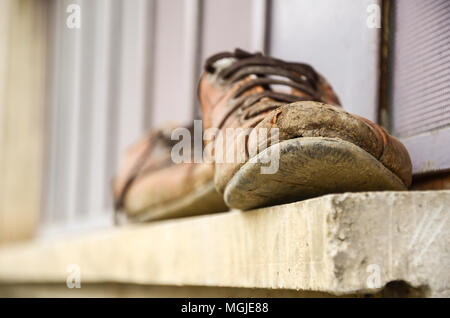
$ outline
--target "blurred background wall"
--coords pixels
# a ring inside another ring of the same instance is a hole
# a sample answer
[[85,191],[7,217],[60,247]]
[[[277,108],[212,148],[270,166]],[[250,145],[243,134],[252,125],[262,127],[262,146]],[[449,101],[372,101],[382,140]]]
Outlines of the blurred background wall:
[[[377,120],[379,66],[378,61],[380,30],[367,26],[368,6],[380,3],[375,0],[350,1],[342,0],[127,0],[0,0],[0,217],[1,241],[31,237],[34,233],[44,237],[112,226],[112,199],[110,194],[111,182],[121,154],[127,146],[149,129],[169,121],[187,123],[200,115],[196,98],[196,87],[204,59],[217,52],[238,47],[251,51],[262,51],[280,58],[309,63],[330,80],[348,111]],[[79,29],[66,24],[76,8],[80,9],[81,24]],[[19,230],[10,224],[22,224],[24,230]]]
[[47,82],[47,33],[48,5],[45,1],[37,0],[0,0],[0,7],[0,242],[7,242],[31,238],[39,221],[42,203],[44,161],[45,131],[47,108],[45,101],[45,94]]

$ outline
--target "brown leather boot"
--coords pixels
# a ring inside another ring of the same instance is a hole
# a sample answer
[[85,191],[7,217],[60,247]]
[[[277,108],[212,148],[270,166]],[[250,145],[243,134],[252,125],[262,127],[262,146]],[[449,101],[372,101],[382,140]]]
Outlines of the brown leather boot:
[[[407,151],[399,141],[385,132],[381,127],[366,119],[346,112],[339,105],[339,100],[328,82],[309,65],[284,61],[259,54],[251,54],[238,49],[233,52],[219,53],[208,59],[199,84],[199,96],[203,112],[204,128],[218,127],[224,136],[227,128],[247,128],[252,131],[260,129],[275,131],[276,139],[267,134],[266,141],[269,147],[261,147],[261,140],[256,140],[257,133],[253,134],[246,132],[244,161],[215,163],[215,183],[218,191],[224,195],[225,202],[232,208],[246,209],[294,201],[324,194],[353,191],[404,190],[411,184],[411,162]],[[278,168],[275,173],[261,173],[261,167],[268,162],[269,153],[278,153]],[[240,147],[237,139],[243,133],[238,133],[231,139],[225,140],[223,152],[227,153]],[[248,149],[256,149],[250,156]]]
[[122,160],[121,165],[113,184],[113,189],[116,211],[124,211],[128,221],[144,221],[187,216],[224,211],[228,209],[223,201],[222,196],[216,191],[213,180],[214,167],[212,164],[200,163],[175,163],[171,157],[172,147],[178,142],[171,140],[171,133],[177,126],[173,125],[154,130],[128,149]]

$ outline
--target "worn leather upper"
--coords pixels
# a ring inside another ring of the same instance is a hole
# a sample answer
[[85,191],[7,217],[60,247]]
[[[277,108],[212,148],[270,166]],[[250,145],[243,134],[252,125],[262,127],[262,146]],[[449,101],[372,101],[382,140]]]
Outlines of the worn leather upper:
[[[113,188],[116,210],[124,209],[130,215],[134,214],[153,206],[161,206],[172,200],[181,198],[198,187],[208,183],[213,179],[214,170],[212,164],[198,164],[186,162],[175,164],[171,157],[171,149],[177,141],[171,140],[171,131],[179,126],[175,125],[168,125],[159,129],[153,130],[143,138],[127,149],[114,182]],[[193,131],[193,127],[186,127]]]
[[[403,145],[378,125],[362,117],[350,114],[342,109],[337,96],[325,78],[308,65],[283,61],[258,54],[252,54],[237,49],[234,53],[228,52],[220,53],[212,57],[206,62],[205,69],[200,81],[198,92],[202,108],[204,129],[215,127],[221,129],[240,127],[245,128],[279,128],[279,141],[300,137],[326,137],[339,138],[353,143],[367,151],[401,179],[406,187],[411,185],[411,162],[407,151]],[[242,166],[243,162],[216,163],[215,178],[217,190],[222,193],[234,173]],[[236,140],[232,141],[225,141],[226,148],[236,147]],[[247,142],[252,143],[251,137]]]

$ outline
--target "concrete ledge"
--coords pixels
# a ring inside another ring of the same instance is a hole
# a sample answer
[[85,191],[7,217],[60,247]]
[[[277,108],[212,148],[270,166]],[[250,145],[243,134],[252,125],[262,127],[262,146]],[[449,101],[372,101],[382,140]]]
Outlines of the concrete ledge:
[[450,213],[450,191],[430,191],[426,192],[385,192],[330,195],[304,201],[246,212],[234,212],[131,226],[64,241],[4,247],[0,249],[0,284],[64,283],[68,277],[67,269],[70,264],[78,264],[81,271],[81,283],[114,283],[160,285],[230,287],[311,291],[339,295],[377,293],[390,282],[402,281],[431,297],[450,296],[450,234],[448,228]]
[[156,298],[167,297],[176,298],[180,297],[187,298],[197,297],[202,298],[213,298],[217,297],[228,298],[263,298],[267,297],[276,298],[327,298],[340,297],[365,298],[370,297],[374,298],[387,297],[424,297],[423,291],[412,288],[405,283],[397,282],[389,284],[379,292],[375,294],[357,294],[338,296],[327,293],[308,291],[284,289],[267,289],[245,288],[219,287],[191,286],[166,286],[133,284],[113,283],[92,283],[82,284],[80,288],[76,288],[68,289],[65,283],[4,284],[0,286],[0,297],[45,297],[57,298],[60,297],[99,297],[103,298],[114,297],[131,297],[135,298],[144,297]]

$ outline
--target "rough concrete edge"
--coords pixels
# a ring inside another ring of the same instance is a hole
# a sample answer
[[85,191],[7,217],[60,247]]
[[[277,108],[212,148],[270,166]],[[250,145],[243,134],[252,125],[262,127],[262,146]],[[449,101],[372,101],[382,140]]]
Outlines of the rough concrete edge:
[[[358,242],[347,239],[349,227],[362,225],[357,223],[363,220],[365,224],[371,224],[364,219],[364,215],[354,208],[349,209],[347,205],[352,204],[357,206],[364,202],[364,207],[376,200],[379,192],[367,192],[363,200],[357,193],[345,193],[341,195],[328,195],[330,202],[327,218],[328,237],[327,254],[331,260],[333,280],[334,295],[365,294],[374,294],[390,288],[395,290],[397,285],[401,285],[402,290],[400,293],[412,295],[414,297],[450,297],[450,274],[443,278],[447,287],[441,288],[437,286],[435,277],[429,275],[439,268],[426,269],[435,264],[426,258],[422,258],[420,263],[413,266],[408,263],[410,256],[406,253],[397,253],[398,258],[394,261],[395,267],[386,275],[381,275],[379,282],[370,287],[368,281],[370,274],[367,267],[363,269],[363,265],[370,265],[364,262],[374,255],[371,246],[378,238],[373,235],[368,235],[362,238],[358,237]],[[391,192],[386,192],[386,198],[397,196],[397,199],[410,200],[422,199],[422,204],[432,201],[435,197],[440,195],[444,196],[444,200],[450,201],[450,191],[418,191],[412,194],[408,191]],[[368,209],[364,213],[376,215],[387,211]],[[366,279],[353,280],[348,278],[356,275],[365,276]],[[450,259],[446,260],[444,267],[450,268]],[[400,244],[394,244],[400,250],[406,248]],[[447,235],[444,243],[450,239]],[[387,261],[379,263],[385,266]],[[415,204],[410,205],[415,209]],[[351,234],[356,234],[354,229]],[[348,263],[350,258],[353,263]],[[449,216],[449,212],[444,211]],[[347,222],[352,219],[350,224]]]

